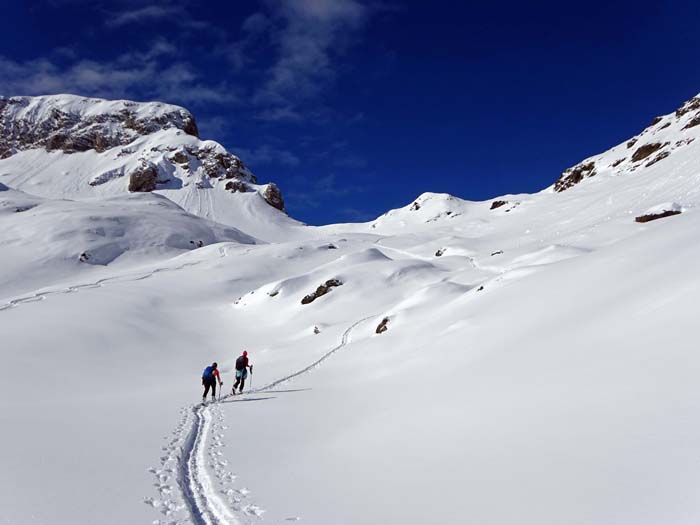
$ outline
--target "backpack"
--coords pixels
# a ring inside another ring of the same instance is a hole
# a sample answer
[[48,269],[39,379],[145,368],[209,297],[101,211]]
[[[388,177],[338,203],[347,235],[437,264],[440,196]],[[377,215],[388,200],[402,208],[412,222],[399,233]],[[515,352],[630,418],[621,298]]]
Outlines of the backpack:
[[235,369],[238,370],[243,370],[246,368],[247,364],[247,357],[243,356],[241,356],[237,358],[235,365]]
[[209,366],[204,369],[202,376],[203,379],[209,379],[213,378],[213,370],[214,370],[212,366]]

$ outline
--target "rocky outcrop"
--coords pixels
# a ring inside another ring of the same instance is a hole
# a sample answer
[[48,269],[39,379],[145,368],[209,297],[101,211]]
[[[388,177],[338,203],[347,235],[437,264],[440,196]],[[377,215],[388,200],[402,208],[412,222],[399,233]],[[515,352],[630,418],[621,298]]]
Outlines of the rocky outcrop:
[[310,304],[318,298],[330,292],[332,288],[340,286],[344,283],[337,279],[332,279],[327,281],[318,287],[315,292],[307,295],[300,301],[302,305]]
[[682,212],[679,210],[666,210],[661,212],[650,214],[646,214],[635,218],[635,222],[640,223],[644,223],[659,219],[681,214]]
[[389,318],[385,317],[376,328],[375,331],[376,334],[381,334],[387,331],[388,329]]
[[244,182],[239,180],[231,181],[226,183],[225,189],[233,193],[239,192],[242,193],[248,192],[250,188]]
[[596,176],[595,163],[590,161],[579,164],[566,170],[562,174],[555,184],[553,189],[557,192],[561,192],[577,184],[586,178]]
[[490,210],[498,209],[499,208],[509,203],[507,202],[509,201],[497,200],[491,204]]
[[263,194],[263,197],[266,202],[280,211],[284,211],[285,207],[283,198],[281,193],[278,187],[273,183],[267,184],[267,186]]
[[638,148],[634,153],[631,158],[632,162],[638,162],[645,159],[660,149],[668,145],[668,143],[663,144],[661,143],[649,143],[651,144],[646,144]]
[[144,163],[143,165],[135,170],[130,174],[128,190],[131,192],[150,192],[156,189],[158,177],[158,171],[155,165]]
[[43,148],[50,151],[57,150],[70,153],[92,150],[99,152],[133,142],[136,138],[169,128],[177,128],[188,134],[198,137],[198,130],[193,116],[183,108],[157,103],[139,103],[127,101],[107,101],[69,95],[55,95],[57,96],[0,98],[0,157],[5,158],[21,150]]

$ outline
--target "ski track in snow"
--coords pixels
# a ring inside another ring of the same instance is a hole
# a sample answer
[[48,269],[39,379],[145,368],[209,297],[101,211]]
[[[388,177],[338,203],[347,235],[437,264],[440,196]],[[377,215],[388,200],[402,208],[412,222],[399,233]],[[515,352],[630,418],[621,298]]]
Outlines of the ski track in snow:
[[[158,510],[166,519],[153,521],[153,525],[177,525],[188,522],[198,525],[233,525],[248,523],[262,516],[265,510],[249,502],[250,491],[245,488],[232,488],[237,476],[228,469],[228,463],[220,449],[225,446],[222,439],[226,428],[221,407],[218,403],[199,404],[181,409],[181,420],[164,445],[159,468],[147,469],[156,477],[154,484],[161,498],[145,498],[144,502]],[[362,323],[378,316],[372,315],[357,321],[344,331],[339,344],[328,351],[308,366],[259,388],[249,390],[247,394],[261,393],[310,372],[348,344],[352,331]],[[173,478],[179,490],[178,495],[173,496],[173,486],[169,484]],[[187,510],[187,518],[175,517]],[[210,470],[214,472],[215,480],[210,477]],[[220,399],[233,397],[229,393]],[[220,490],[215,489],[217,484],[221,486]]]
[[[14,308],[23,304],[41,301],[51,296],[56,295],[74,293],[86,289],[92,289],[99,288],[107,284],[125,282],[135,282],[147,279],[161,273],[176,271],[201,264],[202,261],[194,261],[175,266],[167,267],[161,267],[148,271],[130,273],[103,278],[93,282],[69,286],[65,288],[37,292],[10,300],[0,305],[0,311],[8,310]],[[219,253],[222,258],[227,256],[226,247],[222,246],[219,249]]]

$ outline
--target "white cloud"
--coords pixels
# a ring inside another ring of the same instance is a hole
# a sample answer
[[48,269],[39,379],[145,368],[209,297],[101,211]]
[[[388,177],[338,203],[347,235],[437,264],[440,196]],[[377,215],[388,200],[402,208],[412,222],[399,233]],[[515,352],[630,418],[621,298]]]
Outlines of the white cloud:
[[68,93],[109,98],[124,98],[135,92],[140,97],[147,97],[168,102],[187,104],[210,103],[233,103],[238,101],[238,95],[233,88],[225,84],[213,85],[205,84],[196,69],[187,62],[176,62],[171,65],[163,65],[163,57],[176,54],[176,47],[164,41],[158,39],[145,51],[125,53],[112,61],[98,62],[90,60],[78,60],[65,67],[60,66],[46,58],[20,62],[0,56],[0,93],[6,95],[30,95]]
[[268,71],[267,79],[255,98],[258,104],[277,104],[288,106],[316,98],[336,75],[336,62],[347,48],[348,37],[364,23],[368,14],[368,8],[356,0],[283,0],[270,3],[275,29],[272,35],[272,42],[276,52],[276,59]]
[[144,7],[120,12],[114,14],[107,19],[106,25],[112,27],[117,27],[134,23],[142,23],[158,19],[173,17],[177,15],[182,15],[184,11],[182,6],[172,5],[152,5]]
[[278,164],[292,167],[300,165],[300,160],[293,152],[286,150],[277,148],[268,144],[263,144],[262,146],[252,149],[235,147],[231,150],[248,164],[254,167],[255,165]]

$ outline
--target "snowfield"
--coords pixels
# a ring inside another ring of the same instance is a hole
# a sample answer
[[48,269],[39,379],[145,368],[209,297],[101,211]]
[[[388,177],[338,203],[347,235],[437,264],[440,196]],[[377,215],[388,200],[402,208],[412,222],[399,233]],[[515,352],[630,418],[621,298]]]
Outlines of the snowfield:
[[[665,143],[683,143],[658,162],[605,172],[602,166],[619,158],[627,144],[583,162],[595,172],[560,192],[551,187],[532,195],[508,195],[482,203],[431,192],[368,223],[306,227],[271,207],[255,192],[215,202],[218,188],[130,195],[107,181],[95,195],[68,175],[49,175],[47,155],[72,164],[78,155],[27,150],[0,161],[0,295],[1,373],[0,522],[11,524],[234,524],[241,523],[558,525],[562,523],[608,525],[695,525],[700,519],[700,472],[693,461],[700,453],[699,355],[697,351],[700,173],[700,126],[684,129],[692,114],[658,120]],[[220,401],[201,405],[200,371],[217,360],[225,386]],[[235,358],[246,348],[255,368],[242,396],[230,396]],[[637,216],[667,211],[682,213],[645,223],[634,222]],[[306,305],[301,300],[331,280],[338,284]],[[206,202],[219,211],[209,221]],[[196,198],[203,208],[182,204]],[[75,168],[86,182],[90,173]]]

